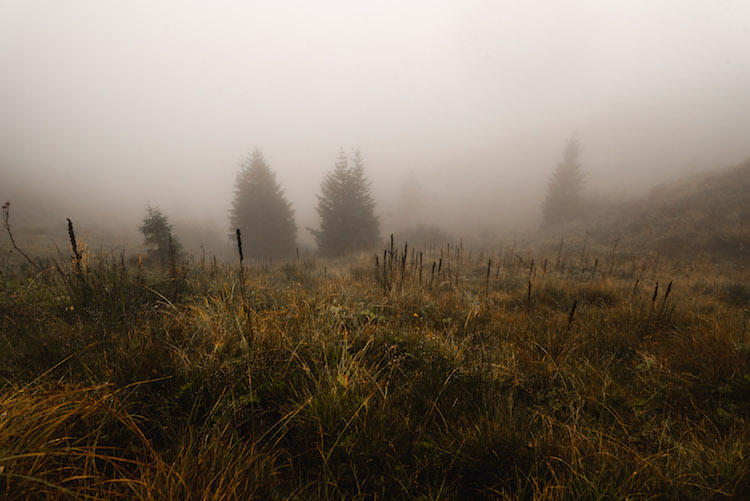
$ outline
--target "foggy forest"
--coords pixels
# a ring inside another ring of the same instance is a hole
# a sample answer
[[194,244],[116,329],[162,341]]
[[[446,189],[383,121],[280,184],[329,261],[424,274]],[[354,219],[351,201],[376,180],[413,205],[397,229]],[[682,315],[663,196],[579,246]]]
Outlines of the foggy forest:
[[750,31],[750,3],[743,1],[488,1],[186,1],[0,0],[0,338],[0,498],[23,499],[735,499],[750,489]]

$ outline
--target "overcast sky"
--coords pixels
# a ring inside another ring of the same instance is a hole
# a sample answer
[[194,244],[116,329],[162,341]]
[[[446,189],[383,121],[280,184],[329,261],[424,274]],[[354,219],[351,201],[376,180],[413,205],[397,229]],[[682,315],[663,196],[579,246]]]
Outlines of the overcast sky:
[[490,210],[537,205],[568,137],[576,131],[584,144],[583,162],[592,187],[621,192],[664,180],[684,169],[732,165],[750,156],[750,6],[747,0],[440,1],[436,0],[204,1],[0,0],[0,197],[3,179],[33,179],[42,191],[64,191],[97,204],[131,210],[140,217],[147,200],[178,216],[224,223],[239,159],[255,146],[262,150],[298,213],[300,226],[317,224],[313,209],[322,176],[332,167],[339,148],[360,147],[382,211],[392,210],[408,174],[419,181],[424,199],[466,200],[467,210],[481,211],[486,200],[497,202]]

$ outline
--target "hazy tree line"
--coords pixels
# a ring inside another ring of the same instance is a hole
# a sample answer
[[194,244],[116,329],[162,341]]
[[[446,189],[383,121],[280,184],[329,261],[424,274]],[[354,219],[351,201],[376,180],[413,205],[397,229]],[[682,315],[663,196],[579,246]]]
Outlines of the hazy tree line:
[[[241,232],[246,256],[257,258],[281,258],[294,256],[297,246],[297,226],[295,220],[295,212],[262,153],[256,148],[241,161],[235,181],[234,194],[229,215],[230,237],[234,239],[238,228]],[[379,219],[375,212],[376,206],[360,152],[355,149],[349,157],[342,148],[338,154],[333,168],[323,178],[317,198],[316,210],[321,219],[319,228],[308,228],[316,242],[319,254],[332,257],[375,248],[381,240]],[[560,161],[549,182],[547,194],[542,207],[545,226],[550,227],[562,225],[583,217],[585,210],[583,191],[585,183],[585,176],[580,162],[581,142],[574,135],[567,143]],[[146,215],[140,228],[151,257],[163,263],[182,250],[179,241],[171,235],[172,227],[161,210],[148,204]]]

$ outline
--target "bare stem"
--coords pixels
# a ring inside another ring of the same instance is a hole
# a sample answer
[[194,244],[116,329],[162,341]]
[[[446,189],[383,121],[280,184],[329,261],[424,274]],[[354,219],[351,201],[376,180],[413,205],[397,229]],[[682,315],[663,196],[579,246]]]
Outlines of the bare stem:
[[2,207],[4,223],[4,226],[9,236],[12,245],[14,249],[18,252],[38,271],[42,271],[42,268],[35,262],[24,252],[18,247],[14,239],[9,222],[9,210],[10,202],[6,202]]

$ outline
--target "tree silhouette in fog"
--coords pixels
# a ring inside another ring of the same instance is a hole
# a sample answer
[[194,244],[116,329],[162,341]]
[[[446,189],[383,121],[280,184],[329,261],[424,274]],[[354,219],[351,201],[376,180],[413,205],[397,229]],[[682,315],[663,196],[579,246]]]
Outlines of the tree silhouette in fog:
[[246,255],[257,258],[274,257],[289,257],[295,253],[297,229],[294,217],[294,211],[261,152],[256,149],[242,161],[235,181],[234,198],[230,211],[231,239],[235,239],[235,231],[238,227],[242,233],[244,251]]
[[340,150],[333,170],[326,175],[321,185],[321,193],[318,197],[317,211],[321,219],[319,230],[311,229],[321,254],[329,256],[337,256],[356,251],[370,249],[376,246],[380,239],[379,220],[375,213],[375,202],[371,193],[370,184],[365,175],[362,158],[358,150],[354,150],[350,167],[349,160],[343,150]]
[[548,191],[542,207],[545,225],[557,225],[567,223],[583,216],[584,205],[583,200],[583,190],[585,182],[585,176],[580,162],[581,146],[579,138],[574,135],[569,140],[563,153],[563,159],[558,165],[548,185]]
[[146,207],[146,215],[143,220],[139,230],[144,236],[144,243],[148,249],[148,257],[158,259],[162,265],[166,264],[170,259],[170,253],[175,257],[181,253],[182,246],[178,240],[171,235],[172,226],[160,208],[156,207],[152,207],[149,202]]

